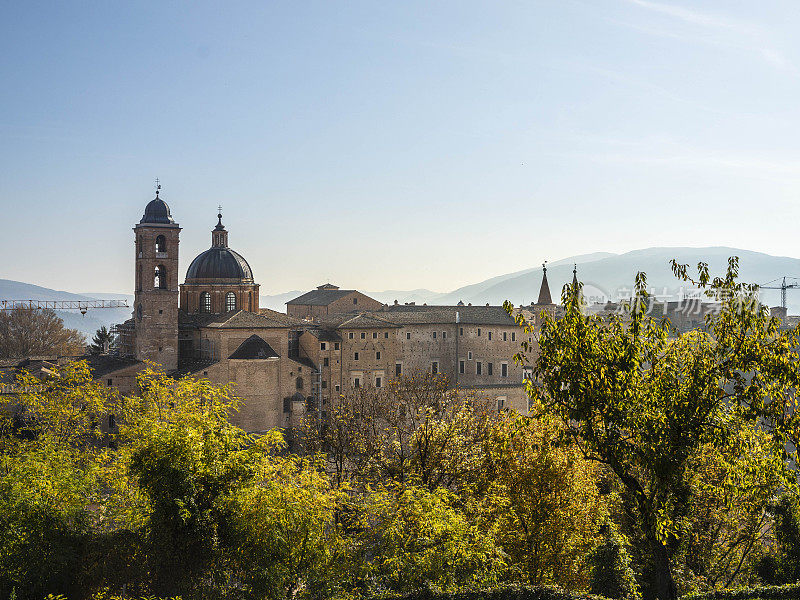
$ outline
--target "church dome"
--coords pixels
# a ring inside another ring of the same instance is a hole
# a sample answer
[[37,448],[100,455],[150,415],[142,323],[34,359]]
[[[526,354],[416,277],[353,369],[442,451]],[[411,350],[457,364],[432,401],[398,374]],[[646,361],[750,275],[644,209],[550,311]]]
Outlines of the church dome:
[[159,198],[158,193],[157,192],[156,198],[149,202],[146,206],[144,214],[139,224],[174,224],[174,221],[171,215],[169,207],[166,202]]
[[253,279],[252,271],[246,260],[238,253],[226,247],[212,247],[196,257],[189,266],[186,276],[186,283],[191,283],[195,280],[203,280],[204,284],[212,280],[225,280],[219,282],[230,283],[232,279],[242,283],[250,283]]
[[222,224],[222,215],[218,214],[219,221],[212,233],[212,247],[199,255],[192,261],[187,271],[186,278],[186,284],[199,283],[205,284],[212,283],[253,283],[253,275],[250,266],[242,256],[228,247],[228,233]]

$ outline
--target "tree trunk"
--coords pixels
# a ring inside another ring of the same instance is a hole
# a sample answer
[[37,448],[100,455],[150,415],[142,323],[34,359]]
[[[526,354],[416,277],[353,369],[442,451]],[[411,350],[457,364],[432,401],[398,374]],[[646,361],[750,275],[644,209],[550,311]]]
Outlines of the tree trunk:
[[668,551],[666,547],[657,539],[651,538],[650,542],[652,563],[650,577],[650,588],[654,598],[658,600],[676,600],[677,596],[676,587],[671,572]]

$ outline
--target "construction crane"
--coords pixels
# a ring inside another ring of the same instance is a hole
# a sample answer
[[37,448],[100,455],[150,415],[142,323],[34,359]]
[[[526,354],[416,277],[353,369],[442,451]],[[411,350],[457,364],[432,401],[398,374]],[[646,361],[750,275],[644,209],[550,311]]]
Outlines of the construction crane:
[[[770,289],[781,290],[781,307],[786,309],[787,305],[786,298],[788,289],[800,288],[800,278],[783,276],[783,277],[771,281],[759,286],[760,289]],[[771,284],[779,284],[777,285],[769,285]]]
[[31,309],[74,310],[79,310],[83,316],[90,309],[117,308],[128,307],[127,300],[93,300],[85,301],[81,300],[77,301],[71,300],[0,300],[0,311],[8,311],[20,308]]

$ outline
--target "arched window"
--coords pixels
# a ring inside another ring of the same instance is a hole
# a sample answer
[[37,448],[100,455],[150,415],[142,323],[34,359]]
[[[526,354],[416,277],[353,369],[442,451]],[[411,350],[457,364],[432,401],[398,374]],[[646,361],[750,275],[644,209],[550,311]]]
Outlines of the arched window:
[[166,268],[162,265],[158,265],[155,270],[154,283],[154,287],[157,289],[167,289],[167,279]]
[[228,292],[226,295],[226,311],[228,312],[236,310],[237,306],[236,295],[232,292]]
[[302,390],[303,388],[303,381],[302,377],[298,377],[296,380],[296,389],[298,390]]
[[202,292],[200,295],[200,312],[206,312],[211,313],[211,296],[209,292]]
[[158,253],[166,253],[166,241],[164,235],[157,235],[155,242],[155,251]]

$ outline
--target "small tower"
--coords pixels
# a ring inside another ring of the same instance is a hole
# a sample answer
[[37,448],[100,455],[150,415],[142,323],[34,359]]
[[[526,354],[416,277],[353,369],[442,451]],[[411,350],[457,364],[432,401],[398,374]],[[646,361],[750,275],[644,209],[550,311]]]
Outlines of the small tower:
[[134,311],[135,333],[135,357],[140,360],[150,360],[163,366],[167,371],[176,369],[178,365],[178,269],[179,233],[181,229],[171,216],[169,207],[159,196],[161,185],[157,185],[156,196],[146,207],[141,221],[133,228],[135,235],[135,290]]
[[542,265],[543,273],[541,285],[538,299],[536,305],[552,305],[551,295],[547,278],[546,260]]

